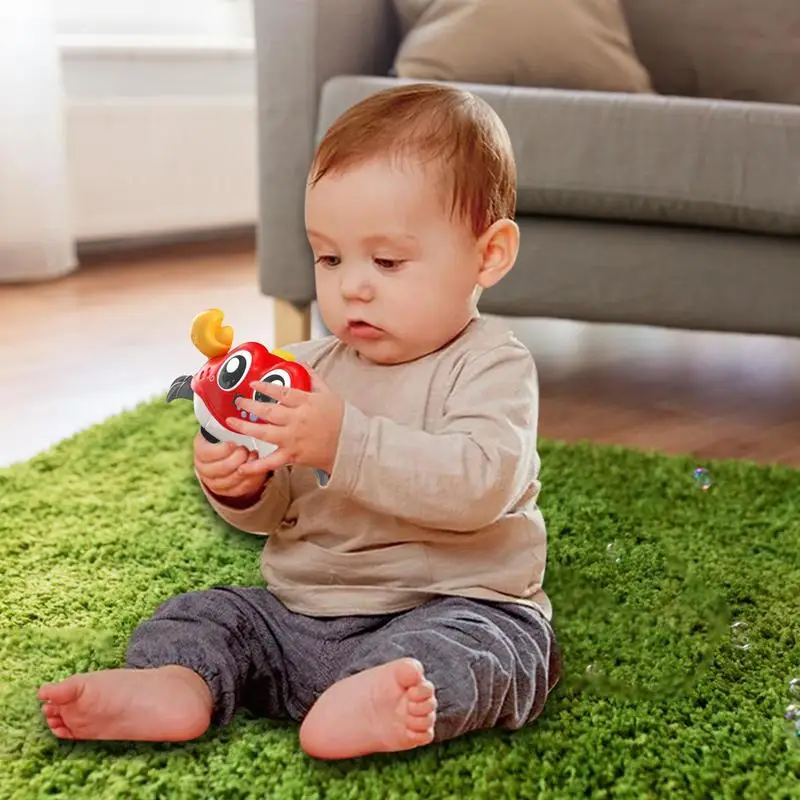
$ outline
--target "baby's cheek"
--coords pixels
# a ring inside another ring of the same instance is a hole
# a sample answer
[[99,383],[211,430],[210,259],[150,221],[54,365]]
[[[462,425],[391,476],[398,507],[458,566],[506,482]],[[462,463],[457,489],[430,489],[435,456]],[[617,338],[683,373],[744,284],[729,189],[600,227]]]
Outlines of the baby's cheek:
[[432,298],[427,287],[415,287],[414,291],[408,293],[403,299],[402,309],[398,315],[402,326],[406,331],[424,334],[425,329],[436,324],[436,314],[437,303],[441,304],[441,297],[437,295],[438,301]]

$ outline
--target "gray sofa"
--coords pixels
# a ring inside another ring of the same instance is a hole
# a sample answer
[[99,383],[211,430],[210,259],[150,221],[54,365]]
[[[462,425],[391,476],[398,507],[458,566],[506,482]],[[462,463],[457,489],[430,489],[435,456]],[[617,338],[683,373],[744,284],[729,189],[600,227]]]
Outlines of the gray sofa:
[[[523,239],[517,266],[502,283],[482,296],[482,310],[508,316],[552,317],[709,330],[800,335],[800,106],[663,95],[610,94],[471,84],[465,86],[489,102],[506,122],[515,148],[519,173],[518,218]],[[315,143],[333,119],[352,103],[397,81],[389,76],[400,33],[391,0],[255,0],[260,163],[259,275],[261,292],[279,300],[279,345],[306,333],[314,292],[313,265],[303,228],[303,187]],[[641,3],[630,21],[634,44],[648,43],[648,25],[661,25],[655,14],[649,21],[646,10],[660,5]],[[663,60],[665,37],[650,35]]]

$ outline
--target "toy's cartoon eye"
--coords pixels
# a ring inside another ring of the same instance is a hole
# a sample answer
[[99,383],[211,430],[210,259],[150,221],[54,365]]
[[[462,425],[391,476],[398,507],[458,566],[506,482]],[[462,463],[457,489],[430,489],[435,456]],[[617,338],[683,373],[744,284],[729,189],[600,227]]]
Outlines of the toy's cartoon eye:
[[[291,378],[287,371],[282,369],[273,369],[262,377],[260,380],[265,383],[272,383],[280,386],[291,387]],[[253,396],[254,400],[258,402],[273,403],[277,402],[274,398],[270,397],[263,393],[255,391]]]
[[230,391],[236,388],[245,378],[250,368],[252,361],[252,356],[249,351],[243,350],[230,356],[222,365],[219,370],[217,379],[219,387],[226,391]]

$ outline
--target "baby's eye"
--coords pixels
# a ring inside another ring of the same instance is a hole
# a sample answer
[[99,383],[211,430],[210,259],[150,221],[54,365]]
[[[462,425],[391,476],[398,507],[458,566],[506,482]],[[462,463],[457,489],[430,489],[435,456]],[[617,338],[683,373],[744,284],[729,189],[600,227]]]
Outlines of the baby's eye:
[[377,266],[382,269],[388,270],[392,270],[398,268],[403,262],[400,260],[389,259],[375,258],[374,261]]
[[337,266],[341,263],[339,257],[333,256],[320,256],[316,258],[316,263],[329,267],[333,267]]

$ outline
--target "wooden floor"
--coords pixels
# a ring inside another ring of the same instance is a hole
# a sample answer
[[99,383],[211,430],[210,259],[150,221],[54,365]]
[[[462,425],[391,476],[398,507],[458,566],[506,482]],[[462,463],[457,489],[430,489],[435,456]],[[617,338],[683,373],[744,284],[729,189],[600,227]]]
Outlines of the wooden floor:
[[[193,315],[206,307],[221,307],[238,340],[259,339],[269,346],[273,327],[272,301],[258,293],[253,243],[240,241],[176,247],[145,253],[93,256],[75,275],[47,284],[0,286],[0,363],[6,378],[0,382],[0,467],[25,459],[53,443],[142,400],[164,394],[174,376],[197,370],[202,359],[189,341],[188,330]],[[738,458],[800,466],[800,340],[595,325],[553,320],[511,320],[513,326],[535,355],[541,379],[541,435],[571,441],[583,439],[676,453],[692,453],[699,463],[709,458]]]

